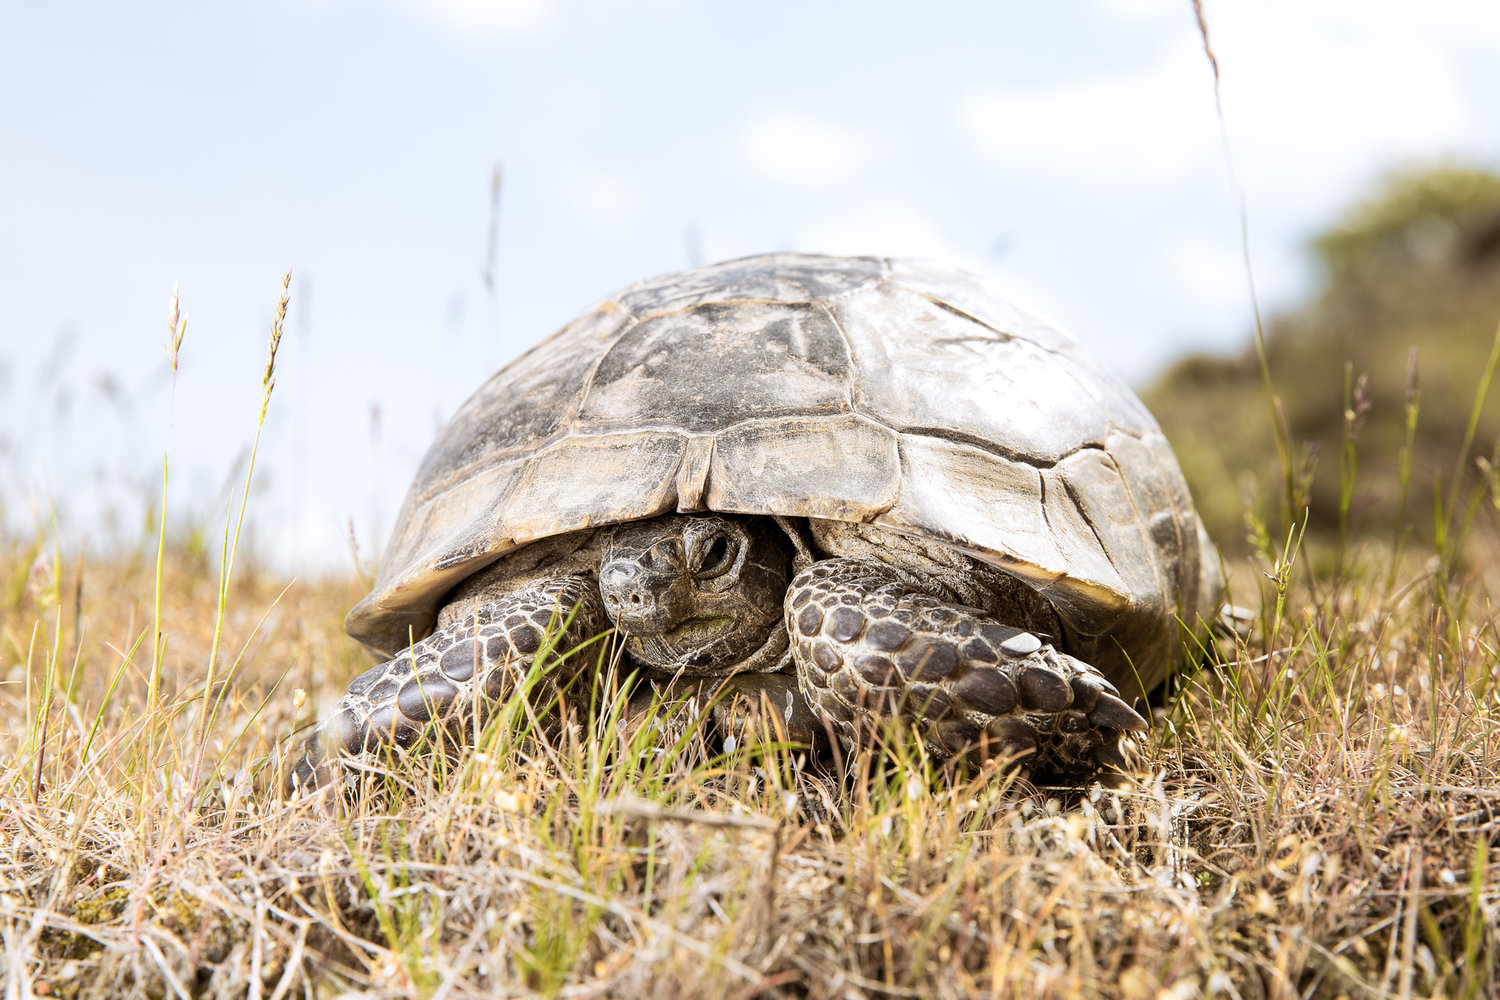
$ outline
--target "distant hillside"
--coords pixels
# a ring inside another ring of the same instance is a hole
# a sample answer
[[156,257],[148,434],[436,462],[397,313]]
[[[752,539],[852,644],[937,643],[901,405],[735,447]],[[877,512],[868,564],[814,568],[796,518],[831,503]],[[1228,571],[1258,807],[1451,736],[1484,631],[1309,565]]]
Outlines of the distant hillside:
[[[1323,271],[1323,286],[1312,302],[1266,323],[1266,347],[1272,382],[1282,402],[1298,468],[1314,468],[1307,494],[1313,532],[1336,529],[1346,426],[1356,426],[1357,489],[1350,509],[1350,531],[1390,538],[1400,504],[1399,470],[1410,398],[1418,404],[1407,519],[1419,537],[1431,538],[1434,481],[1447,490],[1479,383],[1500,322],[1500,175],[1451,166],[1393,176],[1370,198],[1353,206],[1310,246]],[[1211,531],[1228,551],[1244,547],[1246,501],[1274,529],[1279,525],[1283,482],[1265,383],[1252,345],[1236,358],[1192,356],[1175,365],[1144,395],[1176,448]],[[1492,458],[1500,432],[1500,406],[1493,388],[1467,464],[1471,474],[1479,467],[1473,457]],[[1346,396],[1354,396],[1352,412],[1346,414]],[[1346,392],[1365,378],[1363,390]]]

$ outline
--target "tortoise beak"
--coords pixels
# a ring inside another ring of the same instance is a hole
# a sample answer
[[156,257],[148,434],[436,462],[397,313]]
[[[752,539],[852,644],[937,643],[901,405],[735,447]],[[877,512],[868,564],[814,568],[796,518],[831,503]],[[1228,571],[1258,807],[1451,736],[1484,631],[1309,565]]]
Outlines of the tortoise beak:
[[685,620],[690,609],[690,596],[687,592],[686,582],[680,574],[652,572],[633,562],[607,563],[601,567],[599,580],[607,614],[617,627],[628,635],[658,635],[671,630]]

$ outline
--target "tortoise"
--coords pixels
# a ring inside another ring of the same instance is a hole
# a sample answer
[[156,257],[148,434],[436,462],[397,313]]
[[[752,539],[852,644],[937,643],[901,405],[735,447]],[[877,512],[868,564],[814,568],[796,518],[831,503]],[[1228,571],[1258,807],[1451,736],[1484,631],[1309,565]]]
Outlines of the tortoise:
[[[1158,688],[1181,657],[1181,629],[1206,623],[1220,599],[1222,572],[1169,445],[1141,400],[1068,335],[999,298],[966,272],[930,262],[778,253],[745,258],[650,279],[624,289],[500,370],[462,406],[426,454],[406,497],[372,589],[346,616],[347,633],[387,658],[355,679],[292,762],[294,788],[328,783],[348,760],[411,744],[440,719],[478,720],[549,647],[563,651],[612,628],[624,637],[625,659],[645,677],[769,693],[787,728],[811,741],[821,729],[852,750],[871,726],[897,718],[938,757],[1005,751],[1071,780],[1123,763],[1122,740],[1148,726],[1130,703]],[[588,671],[583,655],[567,660],[554,671]]]

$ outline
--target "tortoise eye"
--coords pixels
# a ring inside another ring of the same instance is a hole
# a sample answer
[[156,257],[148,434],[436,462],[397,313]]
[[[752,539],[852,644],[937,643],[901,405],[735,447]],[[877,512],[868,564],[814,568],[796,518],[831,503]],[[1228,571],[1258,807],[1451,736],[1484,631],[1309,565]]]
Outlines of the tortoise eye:
[[728,537],[722,534],[714,536],[703,550],[699,565],[694,575],[702,580],[722,575],[732,567],[735,555],[734,547]]
[[665,540],[653,546],[647,551],[643,560],[651,568],[661,570],[675,570],[680,571],[685,562],[683,548],[681,542],[674,538]]

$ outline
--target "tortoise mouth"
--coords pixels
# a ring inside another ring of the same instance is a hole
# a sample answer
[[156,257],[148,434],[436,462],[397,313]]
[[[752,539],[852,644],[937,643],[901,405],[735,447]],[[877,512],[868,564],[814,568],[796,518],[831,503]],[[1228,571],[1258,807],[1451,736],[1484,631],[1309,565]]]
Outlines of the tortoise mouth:
[[617,627],[628,639],[649,638],[679,646],[686,651],[709,644],[722,637],[733,633],[740,625],[735,619],[722,615],[702,615],[689,618],[666,627],[651,627],[654,617],[632,622],[629,615],[621,614],[617,621]]
[[684,667],[700,669],[722,667],[736,663],[765,639],[764,629],[757,630],[732,617],[721,615],[700,615],[686,620],[669,630],[652,633],[636,632],[623,620],[618,624],[626,638],[627,648],[636,658],[653,667],[674,669]]
[[612,607],[608,609],[617,628],[628,636],[661,636],[670,634],[689,623],[677,618],[672,609],[659,606],[641,608],[620,608]]
[[716,634],[725,634],[739,627],[739,623],[734,619],[728,616],[711,614],[691,617],[667,633],[672,634],[682,631],[688,634],[701,635],[707,633]]

